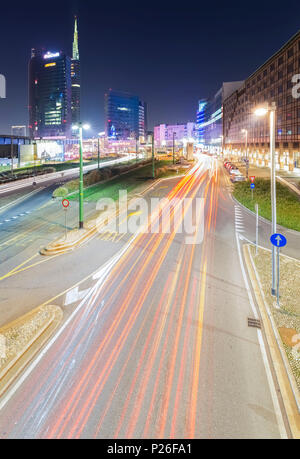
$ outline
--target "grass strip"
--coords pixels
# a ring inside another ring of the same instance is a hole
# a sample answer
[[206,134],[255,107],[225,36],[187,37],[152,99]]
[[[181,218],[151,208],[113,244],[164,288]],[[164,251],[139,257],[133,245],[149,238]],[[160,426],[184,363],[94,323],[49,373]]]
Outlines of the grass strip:
[[[259,207],[259,215],[271,221],[272,217],[271,204],[271,195],[270,193],[271,187],[269,179],[259,178],[255,178],[255,188],[253,191],[253,200],[249,182],[240,182],[235,184],[233,195],[239,202],[252,211],[255,212],[255,204],[257,203]],[[284,185],[277,182],[276,187],[277,215],[277,223],[282,226],[293,230],[300,231],[300,201],[298,197]]]

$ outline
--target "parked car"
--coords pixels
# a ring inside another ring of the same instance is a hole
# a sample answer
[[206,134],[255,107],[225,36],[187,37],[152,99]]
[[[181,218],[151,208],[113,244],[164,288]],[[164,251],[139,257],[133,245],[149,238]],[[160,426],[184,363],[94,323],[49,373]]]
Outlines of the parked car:
[[230,178],[230,179],[232,183],[246,181],[246,177],[241,174],[242,175],[232,175]]
[[241,175],[241,174],[238,168],[234,166],[230,169],[230,172],[229,170],[230,175]]

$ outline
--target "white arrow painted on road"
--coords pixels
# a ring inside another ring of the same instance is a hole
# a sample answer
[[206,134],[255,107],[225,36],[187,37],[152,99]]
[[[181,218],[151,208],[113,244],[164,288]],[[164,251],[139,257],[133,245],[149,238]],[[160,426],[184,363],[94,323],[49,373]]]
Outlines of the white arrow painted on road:
[[79,288],[78,286],[67,292],[65,301],[64,305],[67,306],[83,299],[90,289],[83,290],[79,292]]

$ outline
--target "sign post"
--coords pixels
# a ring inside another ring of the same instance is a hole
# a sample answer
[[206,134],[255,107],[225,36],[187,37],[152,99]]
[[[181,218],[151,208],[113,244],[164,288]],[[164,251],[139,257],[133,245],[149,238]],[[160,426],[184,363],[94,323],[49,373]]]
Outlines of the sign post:
[[63,209],[65,213],[65,241],[67,238],[67,211],[70,204],[69,200],[65,199],[62,202]]
[[255,206],[256,214],[256,257],[258,253],[258,231],[259,215],[258,205],[256,202]]
[[[277,306],[280,307],[279,298],[279,294],[280,274],[280,248],[286,246],[287,242],[286,238],[282,234],[276,233],[272,235],[270,239],[273,246],[276,247],[277,251],[277,278],[276,287],[277,293],[276,291],[277,301]],[[272,265],[272,273],[273,271],[273,264]],[[272,258],[272,263],[273,263],[273,259]]]
[[255,184],[253,183],[251,183],[250,187],[251,189],[252,199],[253,201],[253,191],[255,187]]

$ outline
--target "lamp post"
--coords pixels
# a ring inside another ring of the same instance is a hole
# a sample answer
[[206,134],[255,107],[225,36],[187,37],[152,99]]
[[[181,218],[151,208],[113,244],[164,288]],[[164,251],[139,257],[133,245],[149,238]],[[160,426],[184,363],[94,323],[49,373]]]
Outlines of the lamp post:
[[153,132],[152,139],[152,178],[155,179],[155,153],[154,148],[155,150],[154,138],[154,134]]
[[[270,122],[270,147],[271,169],[271,196],[272,218],[272,234],[275,234],[277,231],[277,220],[276,197],[276,183],[275,166],[276,168],[275,159],[275,125],[276,103],[272,102],[273,104],[257,108],[254,112],[256,116],[264,116],[269,112]],[[274,297],[276,294],[276,258],[275,247],[276,246],[272,245],[272,288],[271,292]]]
[[136,138],[136,164],[138,161],[138,157],[139,149],[138,138]]
[[248,155],[248,130],[243,128],[241,132],[245,134],[245,138],[246,154],[246,177],[248,181],[249,172],[249,168]]
[[87,130],[91,127],[90,126],[81,122],[79,122],[78,125],[73,125],[72,128],[74,130],[78,130],[79,132],[79,145],[80,167],[79,189],[79,228],[82,229],[83,227],[84,222],[83,203],[83,139],[82,132],[83,134],[83,129]]
[[175,163],[175,140],[176,132],[173,132],[173,166]]

